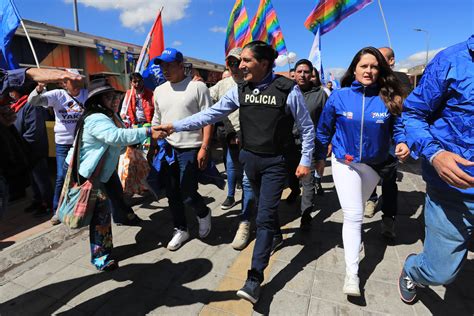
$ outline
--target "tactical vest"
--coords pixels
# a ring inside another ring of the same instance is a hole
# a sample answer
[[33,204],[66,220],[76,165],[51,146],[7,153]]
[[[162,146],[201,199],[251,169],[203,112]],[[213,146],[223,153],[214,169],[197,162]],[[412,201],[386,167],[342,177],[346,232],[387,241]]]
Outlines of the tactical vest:
[[238,85],[240,109],[239,107],[240,124],[242,136],[242,145],[243,149],[259,154],[284,154],[294,148],[294,142],[292,134],[292,129],[294,122],[293,116],[289,113],[286,113],[286,105],[288,96],[296,83],[286,77],[278,76],[267,88],[262,91],[254,90],[247,81]]

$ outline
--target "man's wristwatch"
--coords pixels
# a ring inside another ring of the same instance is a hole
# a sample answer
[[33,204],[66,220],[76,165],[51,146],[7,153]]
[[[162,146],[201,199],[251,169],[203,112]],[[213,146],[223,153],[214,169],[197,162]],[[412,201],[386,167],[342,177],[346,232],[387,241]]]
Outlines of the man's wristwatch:
[[210,147],[209,146],[201,146],[201,149],[205,150],[207,153],[210,149]]

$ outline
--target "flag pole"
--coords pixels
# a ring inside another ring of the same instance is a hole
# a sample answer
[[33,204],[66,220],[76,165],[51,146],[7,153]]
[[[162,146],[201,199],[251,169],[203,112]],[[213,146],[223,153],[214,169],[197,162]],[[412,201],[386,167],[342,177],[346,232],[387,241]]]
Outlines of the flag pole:
[[17,9],[12,0],[9,0],[15,12],[15,13],[19,19],[26,36],[32,52],[37,68],[40,68],[40,64],[39,64],[37,56],[31,40],[24,23]]
[[390,37],[387,24],[382,7],[381,0],[378,0],[378,2],[381,14],[383,20],[386,33],[390,49],[392,46]]

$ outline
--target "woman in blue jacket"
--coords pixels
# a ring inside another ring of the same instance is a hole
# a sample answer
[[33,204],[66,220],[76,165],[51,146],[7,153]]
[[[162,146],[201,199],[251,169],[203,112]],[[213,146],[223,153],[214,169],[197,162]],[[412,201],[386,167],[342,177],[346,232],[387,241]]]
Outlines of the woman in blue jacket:
[[[163,132],[152,131],[150,128],[124,129],[114,114],[114,103],[115,91],[113,87],[109,85],[105,79],[96,79],[91,82],[89,89],[89,95],[84,105],[85,109],[84,114],[78,122],[76,132],[83,128],[81,141],[79,172],[82,181],[91,177],[103,155],[106,155],[101,171],[98,177],[99,189],[105,193],[104,183],[107,183],[114,172],[118,162],[122,146],[126,146],[142,142],[148,137],[158,138]],[[112,270],[118,267],[118,263],[110,257],[112,246],[111,215],[106,199],[102,198],[98,200],[90,226],[91,263],[99,270]],[[70,161],[74,150],[72,147],[66,160]]]
[[333,91],[324,108],[317,130],[315,156],[319,160],[318,164],[322,164],[329,144],[332,143],[332,171],[338,197],[344,214],[343,231],[343,238],[346,268],[346,275],[343,291],[346,295],[360,296],[358,272],[359,253],[361,241],[361,228],[365,203],[378,182],[380,178],[377,172],[389,157],[392,141],[396,145],[395,154],[401,161],[409,155],[409,150],[405,143],[404,133],[400,117],[404,94],[400,84],[382,55],[376,48],[366,47],[359,51],[354,57],[348,69],[342,79],[342,89]]

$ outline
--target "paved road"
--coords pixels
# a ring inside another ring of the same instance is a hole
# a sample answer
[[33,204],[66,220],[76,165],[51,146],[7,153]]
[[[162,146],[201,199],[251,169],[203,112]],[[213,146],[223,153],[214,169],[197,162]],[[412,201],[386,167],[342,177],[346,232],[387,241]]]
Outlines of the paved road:
[[[328,167],[324,185],[327,193],[318,201],[311,232],[300,233],[297,206],[281,202],[280,214],[285,240],[282,248],[273,255],[266,273],[266,281],[261,299],[255,306],[236,297],[235,292],[242,286],[249,268],[253,242],[242,252],[234,251],[230,245],[238,224],[239,207],[223,212],[219,207],[227,194],[212,186],[200,186],[200,192],[205,196],[213,212],[213,231],[204,241],[197,238],[197,224],[192,212],[187,212],[192,239],[176,252],[170,252],[165,247],[172,233],[171,220],[165,199],[137,204],[137,213],[145,220],[140,227],[113,227],[115,249],[114,253],[120,260],[121,267],[113,272],[99,273],[89,264],[88,234],[86,230],[23,263],[11,266],[0,277],[0,315],[60,314],[83,315],[232,315],[270,314],[275,315],[365,315],[378,314],[409,315],[474,315],[474,257],[472,252],[457,281],[448,286],[427,288],[420,292],[420,300],[412,306],[403,304],[398,297],[397,280],[403,261],[408,254],[421,251],[423,232],[422,207],[425,187],[415,165],[404,165],[399,175],[399,193],[400,215],[397,221],[398,238],[390,244],[380,236],[380,211],[371,220],[364,220],[362,257],[360,265],[360,276],[363,289],[363,298],[350,300],[341,293],[345,269],[341,235],[342,215]],[[0,262],[7,251],[10,256],[22,256],[21,251],[35,251],[27,247],[15,250],[14,245],[0,253]],[[284,191],[283,198],[290,192]]]

